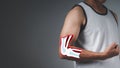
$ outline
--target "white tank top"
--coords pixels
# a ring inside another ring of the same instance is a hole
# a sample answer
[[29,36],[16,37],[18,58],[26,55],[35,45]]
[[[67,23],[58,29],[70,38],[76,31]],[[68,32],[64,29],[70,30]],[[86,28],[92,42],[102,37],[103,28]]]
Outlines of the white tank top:
[[[110,10],[107,9],[107,13],[103,14],[97,13],[94,9],[84,2],[82,2],[78,4],[83,8],[83,9],[85,13],[86,17],[86,25],[84,29],[84,30],[79,33],[79,36],[76,42],[76,46],[81,47],[87,50],[89,50],[95,52],[103,52],[106,48],[109,45],[113,42],[116,42],[118,45],[120,40],[119,41],[118,26],[116,21],[113,15],[110,11]],[[120,68],[120,60],[119,56],[117,56],[104,60],[97,60],[93,61],[79,62],[75,62],[75,68]]]

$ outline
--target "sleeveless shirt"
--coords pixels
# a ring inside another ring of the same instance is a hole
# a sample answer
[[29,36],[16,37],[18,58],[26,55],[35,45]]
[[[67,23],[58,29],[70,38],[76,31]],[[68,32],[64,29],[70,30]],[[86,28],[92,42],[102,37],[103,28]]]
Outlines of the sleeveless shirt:
[[[75,45],[78,47],[85,48],[83,49],[89,50],[95,52],[103,52],[110,44],[114,42],[118,44],[120,44],[119,41],[120,41],[119,38],[118,26],[116,21],[112,13],[106,8],[107,9],[107,13],[103,14],[97,13],[91,6],[84,2],[81,2],[77,5],[81,6],[85,14],[86,18],[86,24],[84,30],[82,30],[79,34],[79,36],[76,41]],[[76,60],[74,64],[75,68],[120,68],[120,59],[119,55],[111,58],[109,58],[105,60],[104,60],[87,61],[87,60],[84,62],[80,62],[82,61],[78,62]]]

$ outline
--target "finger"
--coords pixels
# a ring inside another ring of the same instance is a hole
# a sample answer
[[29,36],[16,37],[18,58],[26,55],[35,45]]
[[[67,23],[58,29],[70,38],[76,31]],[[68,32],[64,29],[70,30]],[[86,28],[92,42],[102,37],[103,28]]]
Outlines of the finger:
[[112,43],[111,48],[117,48],[119,46],[115,43]]
[[116,49],[118,47],[119,49],[119,45],[117,43],[115,47]]
[[116,49],[115,49],[118,54],[119,54],[120,50],[119,52],[119,47],[117,45]]
[[116,50],[119,51],[119,47],[117,45]]
[[107,48],[111,49],[115,49],[116,46],[117,48],[117,44],[115,43],[113,43]]

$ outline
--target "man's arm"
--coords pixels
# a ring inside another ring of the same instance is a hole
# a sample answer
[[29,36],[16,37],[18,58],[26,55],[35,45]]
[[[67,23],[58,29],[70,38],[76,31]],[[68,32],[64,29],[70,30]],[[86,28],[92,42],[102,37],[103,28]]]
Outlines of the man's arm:
[[117,45],[117,44],[114,43],[109,46],[111,47],[105,48],[107,49],[103,52],[94,52],[90,51],[74,46],[73,44],[76,40],[78,37],[80,30],[81,26],[84,25],[86,20],[85,21],[85,16],[81,7],[77,6],[71,10],[67,15],[60,35],[60,41],[59,50],[59,54],[60,58],[65,59],[73,60],[77,61],[84,60],[100,60],[108,58],[115,56],[119,54],[119,49]]

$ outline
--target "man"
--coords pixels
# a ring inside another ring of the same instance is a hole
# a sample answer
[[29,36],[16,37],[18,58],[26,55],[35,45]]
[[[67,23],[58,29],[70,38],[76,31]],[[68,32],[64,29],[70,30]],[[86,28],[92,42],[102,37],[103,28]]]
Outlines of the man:
[[120,59],[118,53],[119,55],[119,39],[118,28],[117,17],[115,13],[105,7],[103,4],[106,0],[84,0],[84,2],[82,2],[73,7],[69,12],[66,17],[65,20],[60,36],[60,41],[59,52],[60,58],[65,59],[71,60],[75,61],[75,68],[119,68],[120,66]]

